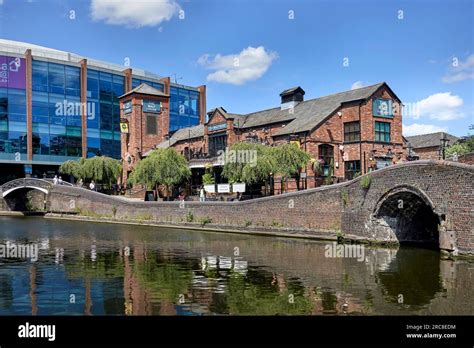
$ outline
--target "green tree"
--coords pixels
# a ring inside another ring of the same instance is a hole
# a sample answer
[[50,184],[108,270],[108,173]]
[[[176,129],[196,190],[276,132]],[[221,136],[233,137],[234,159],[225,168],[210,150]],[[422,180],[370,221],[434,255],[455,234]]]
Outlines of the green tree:
[[287,181],[288,177],[295,175],[296,177],[297,188],[299,189],[299,183],[300,169],[306,167],[307,163],[310,161],[311,157],[307,152],[299,148],[299,146],[293,143],[288,143],[279,145],[272,148],[272,155],[275,159],[276,165],[275,173],[279,174]]
[[209,170],[206,169],[206,171],[204,175],[202,177],[202,181],[204,185],[210,185],[215,183],[215,181],[214,177]]
[[179,184],[191,176],[191,170],[189,169],[187,161],[185,157],[177,152],[174,148],[169,148],[165,149],[156,149],[147,157],[139,162],[132,173],[129,179],[132,184],[143,184],[149,187],[156,187],[161,184],[165,186],[168,192],[169,192],[172,186]]
[[73,176],[76,180],[83,179],[85,178],[84,167],[85,158],[82,158],[78,160],[69,160],[65,162],[60,166],[59,171],[62,174]]
[[89,180],[93,180],[98,183],[109,185],[115,183],[120,175],[122,168],[121,161],[105,156],[96,156],[91,158],[85,159],[82,166],[83,168],[83,172],[85,179]]
[[274,170],[276,166],[275,160],[271,154],[271,148],[258,143],[242,142],[237,142],[232,145],[228,151],[224,164],[222,175],[227,178],[231,182],[237,182],[254,183],[266,181]]

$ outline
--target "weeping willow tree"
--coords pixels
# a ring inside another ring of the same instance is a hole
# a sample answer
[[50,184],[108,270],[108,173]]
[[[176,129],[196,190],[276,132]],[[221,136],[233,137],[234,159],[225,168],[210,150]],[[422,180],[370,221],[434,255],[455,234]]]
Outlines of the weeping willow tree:
[[147,157],[139,162],[129,178],[130,183],[135,184],[141,184],[145,185],[149,188],[156,188],[160,185],[165,185],[167,192],[170,192],[172,187],[181,183],[191,176],[191,170],[189,169],[187,161],[185,157],[172,148],[168,148],[166,149],[156,149]]
[[87,180],[92,180],[98,183],[109,185],[116,183],[122,169],[121,161],[105,156],[96,156],[91,158],[84,160],[83,165],[83,169],[84,175]]
[[284,178],[285,182],[285,188],[288,177],[295,175],[297,180],[296,180],[298,191],[299,189],[299,183],[300,169],[305,167],[310,160],[311,156],[297,145],[293,143],[288,143],[280,145],[271,148],[271,154],[275,160],[276,164],[275,173],[280,175]]
[[60,166],[59,171],[62,174],[71,175],[77,180],[81,179],[107,185],[111,185],[117,182],[122,170],[122,166],[120,161],[106,156],[97,156],[87,159],[82,158],[78,160],[70,160],[65,162]]
[[85,178],[84,167],[85,158],[82,158],[78,160],[69,160],[65,162],[60,166],[59,171],[62,174],[69,175],[73,177],[77,180]]
[[229,182],[244,182],[250,184],[266,181],[274,170],[276,164],[274,159],[271,155],[270,148],[261,144],[245,142],[237,142],[231,146],[221,161],[224,163],[222,175],[227,178]]

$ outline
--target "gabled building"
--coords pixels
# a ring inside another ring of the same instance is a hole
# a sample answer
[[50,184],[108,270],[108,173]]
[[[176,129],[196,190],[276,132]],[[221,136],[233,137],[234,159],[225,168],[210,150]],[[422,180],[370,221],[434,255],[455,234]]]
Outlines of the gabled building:
[[455,144],[460,138],[444,132],[437,132],[435,133],[423,134],[419,135],[406,137],[408,151],[413,151],[416,155],[418,159],[433,160],[438,160],[443,158],[442,150],[443,146],[447,147],[447,146]]
[[[356,174],[360,174],[405,160],[404,142],[402,136],[402,126],[401,101],[386,83],[382,82],[374,85],[308,100],[304,100],[305,92],[300,86],[280,92],[281,102],[278,107],[246,114],[231,113],[221,106],[208,112],[207,121],[200,125],[179,130],[168,139],[156,144],[161,148],[172,146],[189,158],[191,167],[196,171],[210,165],[218,167],[222,164],[217,161],[218,152],[239,141],[250,141],[270,145],[291,141],[296,143],[322,164],[321,176],[326,177],[331,174],[336,182],[353,178]],[[301,177],[304,181],[303,188],[316,186],[314,174],[309,166],[303,169]]]

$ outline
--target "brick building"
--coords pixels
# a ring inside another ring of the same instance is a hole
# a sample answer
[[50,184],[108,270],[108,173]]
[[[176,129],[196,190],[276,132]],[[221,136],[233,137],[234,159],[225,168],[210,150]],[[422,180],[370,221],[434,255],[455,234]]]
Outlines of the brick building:
[[442,139],[445,139],[445,146],[454,145],[460,138],[444,132],[437,132],[435,133],[425,134],[407,137],[406,136],[407,148],[409,151],[413,151],[416,158],[420,159],[433,160],[437,160],[442,159],[442,149],[443,143]]
[[[207,119],[196,126],[180,129],[168,138],[164,138],[156,144],[157,148],[173,147],[188,157],[193,174],[198,177],[203,173],[206,166],[213,166],[218,173],[222,164],[217,159],[218,152],[239,141],[250,141],[270,145],[292,141],[296,143],[322,164],[321,178],[332,174],[334,182],[350,179],[357,173],[362,173],[405,160],[405,149],[402,128],[401,101],[386,83],[382,82],[374,85],[308,100],[304,100],[305,92],[300,86],[286,90],[280,94],[281,103],[278,107],[246,114],[231,113],[221,106],[208,112]],[[302,187],[315,187],[318,182],[309,164],[301,173]],[[218,180],[224,180],[218,176]]]

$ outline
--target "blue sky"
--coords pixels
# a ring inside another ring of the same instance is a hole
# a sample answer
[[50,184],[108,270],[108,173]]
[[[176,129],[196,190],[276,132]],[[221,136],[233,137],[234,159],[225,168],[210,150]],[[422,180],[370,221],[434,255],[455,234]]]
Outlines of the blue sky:
[[119,64],[129,57],[132,66],[148,70],[163,76],[182,77],[178,82],[196,86],[203,84],[208,86],[207,109],[220,105],[233,113],[245,113],[278,106],[280,91],[298,84],[305,89],[307,99],[386,81],[408,108],[404,116],[404,134],[409,135],[444,130],[456,135],[466,135],[474,120],[474,2],[470,0],[391,1],[345,0],[324,1],[242,0],[193,1],[169,0],[0,0],[0,37],[37,44]]

